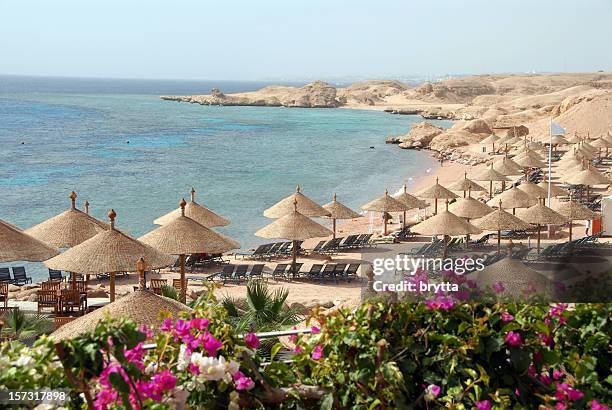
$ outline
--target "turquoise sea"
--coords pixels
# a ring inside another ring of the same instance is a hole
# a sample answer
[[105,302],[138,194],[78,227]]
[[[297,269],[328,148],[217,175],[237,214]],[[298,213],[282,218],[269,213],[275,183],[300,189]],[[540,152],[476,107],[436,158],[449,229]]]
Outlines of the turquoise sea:
[[[394,192],[404,183],[436,167],[436,161],[426,152],[407,151],[384,143],[385,137],[408,132],[412,123],[421,121],[420,117],[392,115],[369,110],[242,107],[211,107],[159,100],[159,96],[207,93],[215,86],[226,92],[255,90],[268,84],[249,82],[157,81],[8,77],[0,77],[0,218],[25,229],[65,210],[69,204],[68,195],[71,190],[77,191],[79,208],[87,198],[93,215],[103,220],[111,207],[117,211],[117,227],[137,237],[154,228],[152,220],[176,207],[181,197],[187,197],[192,185],[197,189],[197,201],[231,220],[233,224],[219,229],[248,247],[264,242],[253,233],[271,221],[261,215],[263,210],[289,194],[300,184],[304,193],[320,203],[328,202],[336,192],[339,200],[355,208],[384,192],[385,187]],[[27,266],[36,280],[46,277],[44,267],[38,263]],[[445,127],[451,124],[446,121],[436,121]]]

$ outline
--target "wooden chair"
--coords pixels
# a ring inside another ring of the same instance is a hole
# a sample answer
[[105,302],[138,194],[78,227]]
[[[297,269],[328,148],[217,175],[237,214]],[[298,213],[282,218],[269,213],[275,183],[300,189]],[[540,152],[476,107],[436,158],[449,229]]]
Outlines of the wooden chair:
[[165,279],[151,279],[150,282],[150,287],[153,291],[156,294],[161,295],[161,289],[163,285],[167,285],[168,281]]
[[[181,291],[181,280],[180,278],[176,279],[175,277],[172,282],[172,286],[179,291]],[[185,279],[185,284],[188,285],[188,279]]]
[[55,291],[56,291],[60,290],[61,286],[61,282],[57,281],[47,281],[41,283],[41,290],[46,291],[50,290]]
[[[83,305],[84,309],[87,309],[87,298],[88,282],[84,280],[78,280],[74,282],[70,282],[70,289],[76,290],[79,291],[82,305]],[[73,287],[73,283],[74,285],[76,287]]]
[[55,316],[54,319],[54,329],[56,330],[60,328],[62,326],[76,319],[76,317],[72,316]]
[[8,291],[8,283],[4,282],[0,282],[0,302],[3,302],[5,309],[8,305],[8,298],[9,300]]
[[61,299],[60,304],[62,312],[69,312],[74,313],[76,309],[76,311],[80,313],[84,312],[83,303],[81,297],[81,293],[75,289],[65,289],[61,291]]
[[47,308],[53,308],[55,314],[58,312],[59,304],[58,290],[38,290],[37,293],[37,309],[40,314],[42,309]]

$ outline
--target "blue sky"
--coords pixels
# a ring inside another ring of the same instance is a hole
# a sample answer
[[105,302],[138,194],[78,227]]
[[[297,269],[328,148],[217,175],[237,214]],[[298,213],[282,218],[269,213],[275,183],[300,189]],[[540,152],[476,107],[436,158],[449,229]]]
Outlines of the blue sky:
[[311,0],[307,1],[109,0],[0,0],[0,74],[142,78],[238,80],[405,76],[498,72],[612,70],[612,0],[449,0],[377,1]]

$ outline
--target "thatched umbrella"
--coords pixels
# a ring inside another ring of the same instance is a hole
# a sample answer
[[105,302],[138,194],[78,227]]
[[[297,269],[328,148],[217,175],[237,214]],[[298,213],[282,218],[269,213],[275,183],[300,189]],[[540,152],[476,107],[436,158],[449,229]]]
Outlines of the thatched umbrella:
[[547,166],[534,151],[529,150],[513,158],[516,164],[525,169],[530,168],[543,168]]
[[599,171],[595,170],[588,166],[587,169],[577,172],[573,172],[569,174],[564,175],[565,182],[574,185],[586,185],[586,194],[588,200],[589,194],[589,187],[593,185],[606,185],[610,183],[609,179]]
[[330,216],[330,212],[301,193],[301,189],[299,185],[296,188],[296,192],[278,202],[274,205],[263,212],[264,216],[271,218],[278,218],[293,213],[295,209],[295,202],[297,202],[297,212],[308,217],[317,217]]
[[446,200],[447,209],[417,224],[413,228],[414,231],[426,235],[444,235],[444,251],[443,256],[446,257],[447,251],[448,237],[453,236],[476,234],[481,233],[481,230],[468,222],[452,213],[448,209],[448,200]]
[[[552,182],[551,181],[550,186],[551,196],[554,197],[565,196],[570,195],[568,191],[560,187],[556,184]],[[544,180],[537,184],[537,185],[542,188],[546,190],[548,194],[549,182]]]
[[500,201],[508,208],[512,208],[515,215],[515,208],[527,208],[536,204],[538,201],[537,197],[534,197],[530,195],[516,187],[507,190],[498,195],[487,202],[488,206],[496,206]]
[[495,144],[500,138],[494,134],[492,134],[487,137],[479,142],[479,144],[484,145],[492,145],[492,147],[491,151],[495,152]]
[[493,169],[493,164],[491,164],[489,168],[484,169],[471,178],[478,181],[489,181],[489,197],[492,198],[493,188],[493,181],[508,181],[509,179],[505,176],[501,174]]
[[59,254],[58,250],[35,238],[25,233],[20,229],[10,223],[0,220],[0,262],[25,261],[37,262],[45,260]]
[[476,282],[480,288],[484,288],[488,287],[492,288],[499,283],[503,284],[503,290],[499,296],[508,296],[524,300],[528,293],[535,291],[540,294],[548,295],[552,290],[552,284],[548,278],[536,271],[528,267],[519,260],[512,258],[509,256],[484,268],[476,273]]
[[312,238],[320,237],[324,237],[332,234],[333,232],[325,227],[313,221],[306,216],[300,213],[297,209],[298,205],[296,200],[294,200],[294,211],[281,217],[272,223],[262,228],[255,233],[257,236],[269,239],[284,239],[293,241],[292,252],[292,271],[295,278],[296,273],[297,247],[297,241],[301,241]]
[[68,210],[26,230],[26,233],[44,242],[57,248],[67,248],[75,246],[83,242],[108,228],[106,225],[100,221],[77,209],[75,204],[77,196],[73,190],[69,196],[71,204]]
[[609,148],[612,147],[612,143],[602,138],[598,138],[589,144],[597,149],[597,153],[599,158],[601,157],[601,149],[604,148],[606,149],[606,155],[607,155]]
[[450,191],[463,191],[463,196],[465,199],[467,190],[476,191],[486,191],[486,189],[473,181],[467,178],[467,172],[464,173],[464,178],[456,181],[447,187]]
[[[220,226],[225,226],[230,224],[229,220],[217,214],[195,201],[195,190],[192,186],[191,193],[191,200],[187,204],[185,208],[185,216],[208,228]],[[163,225],[182,215],[182,208],[178,208],[154,220],[154,223],[158,225]]]
[[458,198],[458,195],[457,195],[448,189],[439,184],[438,180],[440,179],[436,178],[436,183],[428,188],[418,193],[416,196],[420,198],[434,199],[434,214],[437,214],[437,207],[438,199],[451,199]]
[[497,231],[497,236],[498,252],[501,252],[501,231],[506,229],[515,230],[529,229],[531,225],[521,220],[515,216],[507,212],[503,211],[501,202],[499,202],[498,209],[478,219],[473,221],[474,225],[481,229],[491,231]]
[[574,134],[570,136],[565,138],[569,144],[570,143],[573,144],[581,142],[583,140],[578,135],[574,133]]
[[148,269],[157,269],[171,265],[176,259],[171,256],[163,253],[123,233],[115,228],[116,213],[112,209],[108,214],[110,221],[110,228],[97,234],[93,237],[44,262],[48,268],[88,274],[110,273],[110,298],[113,302],[115,298],[115,277],[117,272],[127,272],[132,271],[141,257],[146,260]]
[[[403,203],[394,198],[389,195],[387,190],[385,190],[385,194],[382,196],[374,200],[367,203],[361,207],[363,210],[381,212],[402,212],[408,209]],[[383,217],[383,235],[387,235],[387,218]]]
[[540,250],[541,234],[540,229],[541,225],[557,225],[566,223],[568,219],[562,215],[548,207],[538,202],[537,204],[524,210],[520,210],[518,215],[521,220],[536,225],[537,231],[537,251],[539,254]]
[[[403,192],[393,197],[400,202],[405,205],[406,209],[425,209],[429,204],[408,193],[407,192],[407,188],[405,184],[403,187]],[[403,226],[406,227],[406,210],[403,210]]]
[[518,189],[526,193],[534,198],[546,198],[548,194],[548,191],[540,186],[529,181],[525,179],[518,187]]
[[575,220],[591,220],[597,217],[596,213],[574,201],[570,196],[570,200],[566,202],[561,202],[552,208],[557,212],[565,217],[569,220],[569,241],[573,240],[572,239],[572,222]]
[[138,240],[164,253],[179,256],[180,266],[181,292],[181,302],[186,303],[185,259],[185,254],[216,253],[222,253],[232,249],[236,249],[240,247],[239,243],[208,228],[198,223],[185,215],[186,202],[183,198],[179,204],[181,211],[181,216],[175,218],[171,221],[140,237]]
[[109,317],[117,318],[121,317],[125,317],[131,320],[139,326],[145,326],[155,332],[159,327],[162,321],[164,316],[160,315],[161,312],[168,313],[172,318],[177,318],[181,312],[190,312],[191,310],[188,306],[172,299],[154,294],[151,290],[141,289],[124,296],[117,300],[76,319],[62,326],[49,336],[56,342],[67,340],[77,337],[86,333],[93,332],[97,326],[99,322]]
[[323,208],[331,214],[328,218],[332,219],[332,224],[333,238],[336,239],[336,219],[353,219],[362,217],[362,215],[354,211],[348,207],[341,203],[337,201],[337,196],[334,194],[330,203],[323,205]]
[[523,171],[520,165],[519,165],[511,159],[506,156],[502,157],[504,158],[498,160],[493,163],[493,169],[501,174],[506,176],[521,175]]
[[[470,219],[476,219],[484,216],[494,211],[493,209],[484,203],[471,197],[471,190],[468,190],[468,196],[457,201],[449,205],[449,211],[450,211],[457,216],[464,218],[470,223]],[[466,245],[469,241],[469,233],[466,237]]]
[[550,143],[552,143],[552,145],[557,145],[568,144],[569,142],[563,136],[559,135],[555,135],[550,139]]

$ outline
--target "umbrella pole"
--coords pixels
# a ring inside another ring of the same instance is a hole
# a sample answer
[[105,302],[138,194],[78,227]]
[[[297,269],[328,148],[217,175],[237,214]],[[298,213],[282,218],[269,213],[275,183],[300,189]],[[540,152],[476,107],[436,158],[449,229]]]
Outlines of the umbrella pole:
[[332,220],[333,239],[336,239],[336,220],[334,217]]
[[502,252],[501,251],[501,230],[498,230],[497,233],[497,241],[498,253]]
[[76,290],[76,274],[75,272],[71,272],[72,286],[73,291],[75,288]]
[[444,244],[443,257],[446,258],[447,256],[448,242],[448,238],[450,238],[446,235],[444,235]]
[[437,215],[438,203],[438,201],[436,197],[434,200],[434,215]]
[[[292,269],[291,267],[293,278],[295,278],[297,274],[296,270],[297,252],[297,242],[298,241],[294,240],[292,242]],[[386,226],[385,224],[385,228],[386,230]]]
[[115,300],[115,279],[116,273],[114,272],[110,272],[110,302],[114,302]]
[[383,227],[384,225],[383,232],[383,236],[386,236],[387,234],[387,221],[386,214],[387,213],[383,212]]
[[569,225],[569,241],[573,240],[572,239],[572,222],[573,222],[570,218]]
[[464,189],[463,194],[463,198],[467,197],[466,196],[466,192]]
[[540,226],[538,223],[537,228],[538,232],[537,241],[537,252],[539,255],[540,251],[540,245],[541,237]]
[[401,227],[405,228],[406,226],[406,211],[403,211],[403,224],[402,224],[403,226]]
[[185,256],[186,255],[182,254],[179,256],[180,262],[180,271],[181,289],[181,293],[180,298],[182,303],[186,303],[186,296],[185,275]]
[[489,190],[489,194],[491,200],[492,198],[492,193],[493,181],[489,181],[490,183]]
[[[466,249],[470,248],[469,247],[470,234],[468,234],[470,233],[466,234],[466,239],[465,246],[466,244]],[[466,219],[468,223],[470,222],[470,218],[466,218]]]

